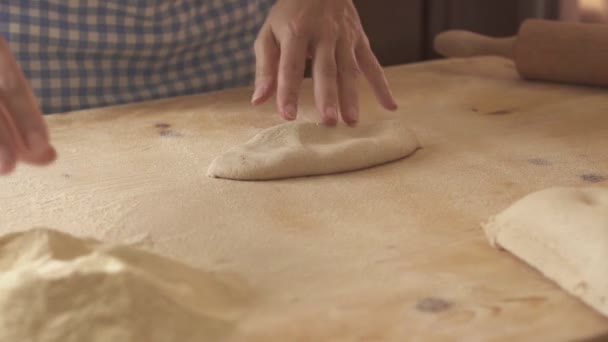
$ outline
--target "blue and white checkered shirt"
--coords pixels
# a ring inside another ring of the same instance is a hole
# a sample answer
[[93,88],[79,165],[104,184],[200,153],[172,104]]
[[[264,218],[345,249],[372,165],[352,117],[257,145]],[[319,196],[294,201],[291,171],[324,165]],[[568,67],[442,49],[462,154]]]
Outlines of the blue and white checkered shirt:
[[40,101],[44,113],[52,113],[211,91],[251,84],[254,72],[253,42],[274,0],[0,0],[0,33],[8,42]]

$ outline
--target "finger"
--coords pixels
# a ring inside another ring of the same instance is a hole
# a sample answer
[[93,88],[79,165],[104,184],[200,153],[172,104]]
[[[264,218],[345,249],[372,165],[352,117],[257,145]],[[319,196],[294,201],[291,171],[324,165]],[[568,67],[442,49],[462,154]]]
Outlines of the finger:
[[19,134],[16,128],[11,115],[3,104],[0,104],[0,124],[7,133],[10,143],[8,147],[14,156],[15,162],[22,161],[32,165],[44,166],[49,164],[56,160],[57,154],[55,149],[50,144],[47,149],[38,151],[32,151],[28,150],[24,147],[23,143],[19,137]]
[[276,88],[276,80],[279,58],[280,54],[279,49],[271,30],[266,27],[262,28],[254,45],[256,61],[255,82],[255,89],[252,98],[252,104],[257,105],[267,101],[273,94]]
[[387,109],[392,110],[397,110],[397,105],[391,92],[382,67],[375,56],[368,42],[359,45],[355,51],[358,64],[361,70],[366,77],[381,105]]
[[35,160],[24,160],[27,162],[34,165],[41,166],[49,165],[57,159],[57,153],[55,149],[51,146],[45,151],[37,155]]
[[18,160],[22,161],[29,164],[39,166],[45,166],[50,164],[55,161],[57,157],[57,153],[54,147],[49,144],[46,149],[34,152],[29,151],[27,150],[23,151],[17,150],[18,154]]
[[322,118],[322,122],[328,125],[336,125],[338,118],[338,111],[339,107],[338,94],[338,74],[336,62],[336,58],[335,43],[331,42],[320,42],[315,50],[312,67],[315,101]]
[[8,122],[9,119],[8,116],[9,115],[4,106],[0,105],[0,175],[5,175],[13,171],[15,167],[17,157],[13,134],[10,129],[10,125]]
[[338,67],[338,80],[340,104],[341,115],[345,123],[352,125],[356,124],[359,119],[359,110],[358,101],[357,82],[361,72],[356,59],[352,45],[343,40],[338,43],[336,55]]
[[50,146],[48,131],[40,110],[36,102],[35,96],[16,61],[10,51],[7,43],[3,41],[0,36],[0,99],[4,104],[6,110],[10,116],[9,120],[13,122],[18,135],[17,140],[18,147],[32,153],[31,157],[36,159],[37,155],[41,155],[47,152]]
[[306,55],[307,51],[307,41],[301,36],[294,35],[280,43],[281,52],[279,64],[277,95],[277,104],[283,117],[288,120],[292,120],[296,118],[297,114],[297,104],[300,87],[304,76]]

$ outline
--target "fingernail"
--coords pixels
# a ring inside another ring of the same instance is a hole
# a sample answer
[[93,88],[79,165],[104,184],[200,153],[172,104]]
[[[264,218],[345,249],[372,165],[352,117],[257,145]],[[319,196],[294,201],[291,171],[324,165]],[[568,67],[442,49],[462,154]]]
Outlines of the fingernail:
[[28,134],[27,139],[27,146],[30,151],[40,151],[44,150],[48,147],[48,143],[47,139],[44,138],[43,135],[37,132],[33,132]]
[[39,165],[47,165],[53,162],[57,159],[57,153],[53,146],[49,146],[48,150],[42,155],[38,161]]
[[346,115],[347,124],[351,126],[353,126],[357,124],[359,119],[359,112],[357,108],[355,107],[351,107],[348,111]]
[[393,110],[397,110],[398,108],[398,106],[396,102],[392,100],[389,105],[390,109]]
[[254,92],[250,101],[254,105],[259,98],[261,96],[259,95],[260,91],[259,88],[256,88],[254,91]]
[[333,106],[328,106],[325,110],[325,116],[324,120],[326,124],[333,125],[337,123],[338,113],[335,107]]
[[293,104],[289,104],[285,106],[284,110],[284,114],[288,119],[292,119],[292,120],[296,118],[296,108]]
[[6,174],[10,172],[13,169],[14,161],[12,157],[12,153],[10,153],[6,147],[0,147],[0,174]]
[[266,84],[257,85],[252,96],[251,103],[254,104],[258,102],[262,97],[266,91],[268,86]]

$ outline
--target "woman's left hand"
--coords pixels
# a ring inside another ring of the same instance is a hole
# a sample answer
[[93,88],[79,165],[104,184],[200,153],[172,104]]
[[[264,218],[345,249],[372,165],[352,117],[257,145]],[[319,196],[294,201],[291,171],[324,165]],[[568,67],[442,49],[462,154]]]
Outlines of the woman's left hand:
[[357,79],[361,73],[367,78],[380,104],[388,110],[396,110],[397,106],[390,90],[382,68],[374,54],[363,29],[357,12],[351,0],[277,0],[258,35],[255,43],[256,65],[255,89],[252,100],[253,105],[263,103],[276,92],[278,111],[285,120],[294,120],[297,115],[298,101],[300,86],[303,81],[307,57],[312,57],[312,73],[315,101],[324,124],[335,125],[341,116],[345,123],[352,125],[356,124],[359,118]]

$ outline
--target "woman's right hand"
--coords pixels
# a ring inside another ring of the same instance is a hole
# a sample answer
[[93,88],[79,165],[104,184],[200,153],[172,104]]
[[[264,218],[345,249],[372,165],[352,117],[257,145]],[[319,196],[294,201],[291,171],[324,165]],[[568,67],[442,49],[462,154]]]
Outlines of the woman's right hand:
[[0,175],[6,175],[13,171],[18,162],[24,162],[29,164],[41,166],[51,164],[56,158],[56,151],[50,144],[47,126],[32,90],[22,71],[12,53],[7,42],[0,36]]

